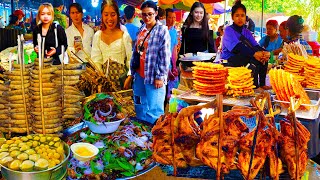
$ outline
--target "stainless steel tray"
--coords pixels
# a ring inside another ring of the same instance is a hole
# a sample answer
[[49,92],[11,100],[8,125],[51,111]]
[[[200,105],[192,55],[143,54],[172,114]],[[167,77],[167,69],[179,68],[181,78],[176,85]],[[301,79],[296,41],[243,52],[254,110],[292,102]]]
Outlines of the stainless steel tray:
[[179,59],[182,61],[207,61],[214,60],[214,59],[216,55],[215,53],[211,53],[209,54],[203,55],[193,56],[183,57]]
[[[311,101],[311,104],[302,104],[302,106],[305,106],[310,108],[310,110],[302,110],[298,109],[296,112],[296,116],[297,118],[301,118],[309,120],[313,120],[318,118],[320,111],[320,107],[319,109],[320,103],[320,92],[318,91],[310,90],[306,90],[307,93]],[[287,104],[289,107],[290,102],[278,100],[276,95],[271,95],[272,100],[276,105],[281,106],[281,115],[287,115],[288,111],[288,108],[280,104],[284,103],[282,104]]]
[[[73,134],[79,131],[88,127],[85,122],[81,122],[81,123],[75,125],[63,131],[63,135],[62,139],[64,139]],[[132,176],[130,176],[118,178],[115,180],[121,180],[132,179],[136,177],[140,176],[150,171],[157,166],[157,163],[154,162],[150,164],[148,168],[138,172],[138,173]],[[69,179],[67,176],[67,180]],[[139,120],[138,122],[140,122]]]

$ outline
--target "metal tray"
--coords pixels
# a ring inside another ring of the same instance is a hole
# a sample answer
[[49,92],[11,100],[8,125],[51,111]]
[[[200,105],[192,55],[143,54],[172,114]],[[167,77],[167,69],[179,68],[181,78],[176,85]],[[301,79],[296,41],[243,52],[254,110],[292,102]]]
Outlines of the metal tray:
[[[187,102],[208,102],[213,101],[216,97],[215,95],[211,96],[202,95],[196,92],[198,91],[194,90],[191,90],[177,96],[177,98],[178,98]],[[230,106],[250,106],[250,99],[252,98],[251,96],[247,97],[237,97],[237,98],[229,96],[224,96],[223,99],[223,105]]]
[[[66,139],[69,136],[79,131],[88,127],[85,122],[81,122],[81,123],[75,125],[63,131],[63,135],[62,139]],[[130,176],[118,178],[115,180],[123,180],[132,179],[136,177],[140,176],[150,171],[157,166],[157,163],[154,162],[150,164],[148,168],[138,172],[138,173],[132,176]],[[135,121],[141,122],[139,123],[143,123],[147,125],[148,125],[147,123],[136,120]],[[67,177],[67,180],[71,179]]]
[[214,59],[216,55],[215,53],[209,53],[211,54],[203,55],[193,56],[183,57],[179,59],[182,61],[207,61],[214,60]]
[[[298,109],[296,112],[296,117],[299,118],[310,120],[314,120],[318,118],[320,111],[320,107],[319,109],[320,103],[320,93],[319,91],[307,90],[306,91],[311,101],[311,104],[302,104],[302,106],[305,106],[310,108],[310,110],[302,110]],[[290,102],[278,100],[276,95],[271,95],[272,101],[277,105],[281,106],[281,111],[280,115],[287,115],[288,111],[288,109],[282,105],[280,104],[287,104],[289,107]]]

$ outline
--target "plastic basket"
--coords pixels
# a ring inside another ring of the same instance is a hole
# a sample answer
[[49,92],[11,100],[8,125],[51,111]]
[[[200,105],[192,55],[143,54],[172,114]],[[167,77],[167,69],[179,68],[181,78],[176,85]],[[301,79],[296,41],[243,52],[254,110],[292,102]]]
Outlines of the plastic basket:
[[133,90],[131,89],[127,90],[124,90],[111,93],[116,100],[122,107],[122,112],[129,115],[130,116],[136,116],[134,105],[133,96]]

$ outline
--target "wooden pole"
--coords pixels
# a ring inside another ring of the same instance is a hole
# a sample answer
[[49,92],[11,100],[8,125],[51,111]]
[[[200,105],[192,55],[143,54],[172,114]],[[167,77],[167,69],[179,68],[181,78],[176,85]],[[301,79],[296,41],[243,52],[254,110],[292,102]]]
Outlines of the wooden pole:
[[61,70],[61,81],[62,89],[61,87],[62,95],[62,113],[64,109],[64,94],[65,96],[64,91],[64,58],[65,48],[62,44],[61,50],[62,54]]
[[216,97],[217,99],[217,103],[219,119],[219,130],[218,147],[218,155],[217,170],[216,179],[219,180],[220,180],[221,176],[221,166],[222,148],[222,144],[224,132],[224,127],[223,110],[223,96],[222,94],[218,94]]
[[[20,35],[18,35],[18,56],[20,60],[19,59],[20,65],[20,70],[21,84],[22,96],[23,98],[24,112],[26,123],[27,133],[29,136],[29,123],[27,113],[26,97],[25,93],[24,82],[24,78],[23,73],[25,69],[24,62],[24,58],[22,58],[24,54],[23,51],[23,46],[22,41]],[[21,36],[23,36],[22,34]]]
[[43,62],[44,54],[44,46],[45,38],[44,38],[42,39],[41,40],[41,45],[40,43],[41,49],[41,56],[39,56],[39,73],[38,75],[39,79],[40,91],[40,95],[41,111],[42,128],[42,134],[46,134],[45,129],[44,111],[43,96],[43,92],[42,75]]

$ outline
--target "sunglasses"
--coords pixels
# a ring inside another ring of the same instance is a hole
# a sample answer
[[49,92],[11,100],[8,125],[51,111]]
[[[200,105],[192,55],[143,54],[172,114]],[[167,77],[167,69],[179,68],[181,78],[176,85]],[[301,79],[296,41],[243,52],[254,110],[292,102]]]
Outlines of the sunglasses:
[[148,17],[151,17],[156,13],[142,13],[142,17],[146,17],[144,18]]

